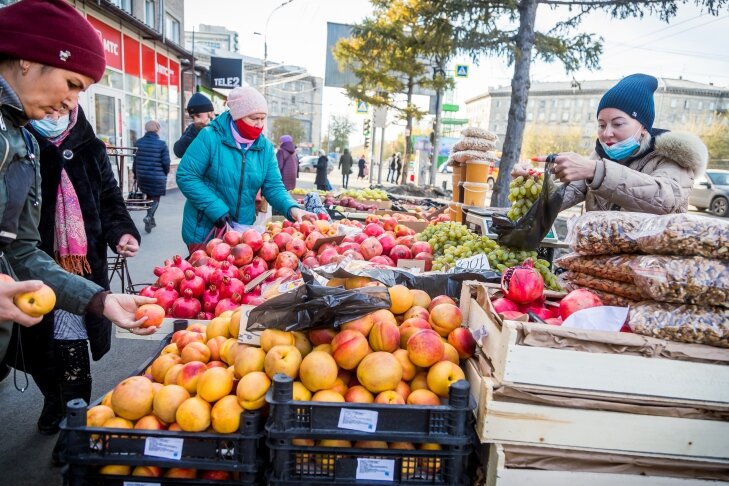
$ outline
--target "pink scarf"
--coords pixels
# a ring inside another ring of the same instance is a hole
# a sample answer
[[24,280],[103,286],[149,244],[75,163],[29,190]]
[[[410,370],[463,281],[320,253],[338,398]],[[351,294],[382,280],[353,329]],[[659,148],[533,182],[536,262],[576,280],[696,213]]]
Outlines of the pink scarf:
[[[64,167],[61,171],[61,177],[57,192],[56,203],[54,252],[56,259],[63,269],[71,273],[82,275],[92,273],[87,257],[87,239],[83,217],[78,197]],[[75,125],[78,111],[77,106],[71,113],[69,127],[59,136],[50,141],[55,145],[60,146]]]

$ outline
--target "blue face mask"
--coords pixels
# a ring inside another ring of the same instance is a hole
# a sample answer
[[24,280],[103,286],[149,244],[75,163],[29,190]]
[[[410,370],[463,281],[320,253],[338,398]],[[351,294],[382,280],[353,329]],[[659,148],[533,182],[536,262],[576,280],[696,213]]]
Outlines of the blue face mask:
[[636,134],[610,146],[606,145],[604,142],[600,141],[602,147],[610,159],[617,161],[621,160],[631,155],[640,145],[640,144],[635,137],[640,131],[640,129]]
[[70,122],[70,118],[68,114],[55,120],[49,117],[44,118],[40,120],[32,120],[31,123],[37,132],[47,138],[55,138],[62,134],[68,127]]

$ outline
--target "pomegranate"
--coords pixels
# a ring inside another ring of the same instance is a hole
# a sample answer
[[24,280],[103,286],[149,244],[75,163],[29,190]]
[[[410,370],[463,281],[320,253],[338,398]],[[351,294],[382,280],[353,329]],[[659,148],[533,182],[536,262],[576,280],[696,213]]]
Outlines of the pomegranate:
[[192,297],[199,298],[203,295],[204,291],[205,283],[203,279],[199,276],[192,270],[187,270],[185,273],[185,278],[181,281],[179,285],[180,293],[184,295],[186,294],[186,290],[190,290]]
[[139,294],[140,296],[154,298],[154,294],[158,289],[159,288],[152,285],[149,285],[140,290]]
[[280,232],[274,236],[273,241],[278,247],[280,251],[285,251],[288,242],[292,241],[293,237],[289,233],[285,232]]
[[205,312],[213,313],[220,299],[219,293],[215,285],[211,285],[204,293],[202,299],[202,307]]
[[[318,258],[321,265],[327,265],[331,263],[334,257],[338,255],[337,251],[332,246],[320,254]],[[353,250],[348,250],[351,251]]]
[[296,276],[297,272],[293,269],[286,267],[282,267],[277,269],[275,273],[275,279],[292,280]]
[[517,304],[506,298],[497,298],[492,301],[492,305],[494,309],[497,313],[503,313],[509,311],[516,312],[520,312]]
[[256,256],[251,263],[245,266],[240,269],[240,276],[242,281],[246,284],[250,282],[268,270],[268,266],[264,260]]
[[232,311],[237,310],[240,305],[241,298],[241,294],[234,294],[229,298],[221,299],[216,306],[214,313],[216,317],[226,311],[230,310]]
[[386,232],[377,237],[377,241],[378,240],[382,246],[382,254],[388,255],[392,249],[396,244],[396,238],[392,232]]
[[399,259],[410,259],[412,256],[410,249],[404,245],[396,245],[392,249],[389,254],[390,257],[396,265]]
[[165,309],[165,313],[171,308],[174,302],[179,296],[178,292],[175,289],[174,285],[170,282],[167,286],[159,288],[154,294],[154,298],[156,299],[156,303]]
[[602,306],[603,304],[599,297],[593,292],[587,289],[576,289],[569,293],[560,301],[559,310],[560,317],[565,320],[572,314],[580,310],[593,307]]
[[232,278],[228,276],[224,276],[221,286],[219,288],[219,298],[227,298],[231,296],[235,293],[242,294],[244,291],[244,285],[242,281],[237,278]]
[[193,297],[190,289],[187,289],[183,297],[180,297],[173,302],[171,312],[172,316],[177,318],[194,319],[201,311],[201,304],[199,300]]
[[240,243],[242,235],[242,233],[238,231],[234,230],[228,230],[223,237],[223,241],[232,247]]
[[360,260],[364,261],[365,259],[363,255],[359,252],[354,250],[348,250],[342,255],[333,256],[332,263],[340,263],[344,257],[348,257],[352,260]]
[[156,286],[161,288],[166,287],[169,283],[173,283],[173,288],[176,288],[181,280],[185,278],[184,272],[179,268],[170,266],[165,268],[167,269],[159,276]]
[[205,250],[196,250],[191,254],[189,258],[189,262],[194,265],[199,259],[204,257],[208,259],[208,256]]
[[[299,259],[293,252],[285,251],[279,254],[274,264],[274,268],[278,269],[281,268],[290,268],[294,270],[298,269]],[[316,257],[308,257],[312,258],[316,259]],[[318,259],[317,261],[317,267],[318,265]]]
[[318,261],[317,257],[311,256],[313,257],[308,257],[303,260],[302,263],[305,267],[310,269],[312,268],[316,268],[320,266],[319,259]]
[[538,271],[534,268],[532,259],[526,259],[523,264],[518,266],[509,268],[503,273],[501,281],[501,287],[506,298],[518,304],[526,304],[534,301],[542,297],[544,289],[544,281]]
[[287,244],[286,247],[286,251],[293,253],[297,258],[302,258],[307,251],[307,247],[303,240],[295,238]]
[[224,277],[226,276],[234,278],[238,277],[239,273],[237,268],[226,261],[221,263],[221,266],[213,272],[208,280],[209,284],[215,285],[216,287],[220,288]]
[[361,244],[362,243],[368,238],[368,235],[364,233],[358,233],[354,238],[355,243]]
[[380,264],[382,265],[393,266],[394,264],[390,258],[384,255],[380,255],[373,258],[368,261],[371,263]]
[[363,231],[367,236],[371,237],[375,237],[379,236],[385,232],[384,228],[378,223],[373,222],[366,225]]
[[275,260],[279,253],[279,249],[277,245],[272,241],[268,241],[263,243],[257,255],[267,262],[271,262]]
[[318,258],[322,253],[328,249],[336,249],[334,245],[330,243],[325,243],[321,245],[317,248],[316,255]]
[[413,247],[412,246],[416,241],[416,239],[414,235],[407,235],[405,236],[399,236],[396,240],[396,245],[403,245],[409,248]]
[[252,248],[248,245],[244,243],[240,243],[232,247],[230,255],[233,257],[233,264],[239,267],[247,264],[251,262],[254,256]]
[[555,317],[552,310],[540,305],[528,305],[521,310],[525,313],[531,312],[539,318],[545,321],[548,319]]
[[200,257],[193,261],[191,260],[193,267],[197,268],[198,267],[210,264],[210,262],[214,262],[206,253],[204,256]]
[[415,241],[410,248],[412,253],[416,255],[420,253],[428,253],[433,254],[432,249],[429,243],[425,241]]
[[344,252],[348,250],[352,250],[359,251],[360,247],[360,245],[356,243],[352,242],[346,242],[348,243],[343,243],[336,247],[336,249],[339,254],[343,254]]
[[256,229],[250,229],[243,232],[240,242],[244,243],[251,247],[254,253],[258,251],[263,244],[263,240],[261,235]]
[[183,272],[192,268],[192,264],[186,260],[184,259],[179,255],[175,255],[173,258],[172,262],[172,266],[179,268],[183,271]]
[[203,311],[199,313],[197,318],[200,320],[210,320],[214,318],[214,314],[210,312],[205,312]]
[[206,253],[210,256],[212,257],[212,252],[215,246],[216,246],[221,243],[223,243],[223,240],[219,238],[213,238],[207,243],[206,248]]
[[323,238],[323,236],[320,232],[316,231],[311,231],[313,232],[309,233],[305,240],[305,244],[307,249],[312,250],[315,244],[318,239]]
[[421,252],[412,257],[416,260],[421,260],[425,261],[425,268],[424,266],[425,271],[429,271],[432,269],[432,265],[433,257],[432,253],[426,252]]
[[383,248],[380,242],[374,237],[371,237],[366,239],[362,242],[360,252],[367,261],[373,258],[382,254]]
[[504,312],[500,314],[504,320],[514,320],[521,319],[525,314],[518,311],[504,311]]
[[207,284],[212,274],[215,272],[216,268],[209,265],[204,265],[195,267],[194,271],[196,275],[197,275],[203,279],[204,284]]
[[217,245],[213,247],[210,256],[214,259],[219,261],[223,261],[227,260],[227,259],[230,254],[231,250],[231,246],[224,242],[222,242]]
[[308,236],[315,228],[314,224],[309,221],[301,221],[300,225],[298,230],[302,233],[304,237]]

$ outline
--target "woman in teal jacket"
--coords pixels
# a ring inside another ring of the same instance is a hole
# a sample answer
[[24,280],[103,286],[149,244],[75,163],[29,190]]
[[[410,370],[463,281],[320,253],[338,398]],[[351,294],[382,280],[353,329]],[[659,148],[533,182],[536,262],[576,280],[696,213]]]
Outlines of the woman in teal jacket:
[[206,242],[214,227],[221,228],[231,221],[251,226],[256,218],[255,199],[259,189],[273,208],[290,219],[300,220],[307,212],[301,209],[288,193],[283,184],[273,145],[262,133],[267,113],[267,104],[263,96],[252,87],[241,87],[231,91],[227,103],[229,110],[218,117],[202,130],[189,147],[179,165],[176,176],[178,186],[187,199],[183,213],[182,236],[191,252]]

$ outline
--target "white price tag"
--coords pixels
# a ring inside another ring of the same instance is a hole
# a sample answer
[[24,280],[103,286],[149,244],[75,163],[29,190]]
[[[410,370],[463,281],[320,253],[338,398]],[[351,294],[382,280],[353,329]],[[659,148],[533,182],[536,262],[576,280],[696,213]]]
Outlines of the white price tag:
[[353,409],[346,409],[341,409],[338,426],[340,428],[365,432],[375,432],[377,428],[378,413],[377,411]]
[[255,308],[255,306],[247,305],[241,305],[240,310],[240,320],[238,340],[239,343],[256,346],[260,346],[260,331],[250,331],[247,329],[251,310]]
[[138,482],[136,481],[124,481],[122,486],[161,486],[161,483]]
[[144,454],[149,456],[179,460],[181,457],[181,453],[184,441],[182,438],[166,438],[148,437],[145,442],[145,447]]
[[369,480],[390,481],[394,481],[395,460],[358,458],[357,461],[356,480]]
[[458,271],[470,271],[489,270],[490,268],[489,262],[486,254],[479,254],[468,258],[458,260],[455,266]]

